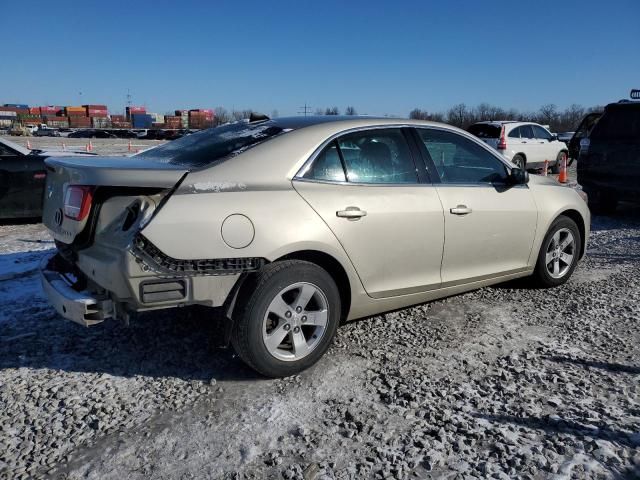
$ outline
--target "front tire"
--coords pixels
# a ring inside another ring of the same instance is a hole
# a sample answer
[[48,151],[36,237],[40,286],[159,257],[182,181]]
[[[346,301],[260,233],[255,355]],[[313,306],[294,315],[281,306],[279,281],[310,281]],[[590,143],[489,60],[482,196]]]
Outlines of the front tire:
[[332,277],[321,267],[306,261],[289,260],[268,264],[245,282],[237,302],[238,307],[231,339],[235,351],[246,364],[258,372],[269,377],[284,377],[296,374],[316,363],[329,347],[334,337],[340,320],[341,310],[340,294]]
[[573,220],[565,216],[559,216],[551,225],[542,243],[533,277],[537,285],[544,288],[555,287],[563,284],[569,279],[576,267],[582,246],[580,233],[577,225]]

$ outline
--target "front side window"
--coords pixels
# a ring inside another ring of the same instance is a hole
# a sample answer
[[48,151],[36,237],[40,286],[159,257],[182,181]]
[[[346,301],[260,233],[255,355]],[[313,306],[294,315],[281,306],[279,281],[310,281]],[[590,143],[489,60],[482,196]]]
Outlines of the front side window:
[[470,184],[487,183],[503,183],[507,181],[508,174],[506,166],[480,145],[456,133],[434,129],[417,129],[420,137],[439,174],[442,183],[454,183]]
[[546,140],[550,140],[552,138],[550,133],[545,129],[542,127],[537,125],[533,125],[532,127],[534,131],[535,138],[540,139]]

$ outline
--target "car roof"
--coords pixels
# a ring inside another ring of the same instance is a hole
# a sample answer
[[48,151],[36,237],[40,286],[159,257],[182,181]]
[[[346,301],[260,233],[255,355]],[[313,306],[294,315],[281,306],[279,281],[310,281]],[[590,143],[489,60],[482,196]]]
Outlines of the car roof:
[[14,150],[18,151],[20,154],[25,155],[29,155],[32,151],[28,149],[27,148],[6,139],[0,138],[0,143],[1,143]]

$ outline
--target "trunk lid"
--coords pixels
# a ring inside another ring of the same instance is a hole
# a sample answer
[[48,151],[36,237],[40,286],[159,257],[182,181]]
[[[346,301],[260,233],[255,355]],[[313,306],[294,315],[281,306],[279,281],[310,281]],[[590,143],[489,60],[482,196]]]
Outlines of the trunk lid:
[[63,209],[66,188],[70,185],[83,185],[95,187],[94,199],[100,197],[95,194],[100,191],[119,189],[129,192],[136,189],[171,189],[181,180],[188,171],[185,167],[134,157],[109,157],[94,156],[90,157],[63,157],[49,158],[45,160],[47,171],[43,210],[43,222],[51,231],[55,239],[66,244],[71,244],[84,229],[96,208],[95,201],[90,216],[81,221],[77,221],[65,216]]

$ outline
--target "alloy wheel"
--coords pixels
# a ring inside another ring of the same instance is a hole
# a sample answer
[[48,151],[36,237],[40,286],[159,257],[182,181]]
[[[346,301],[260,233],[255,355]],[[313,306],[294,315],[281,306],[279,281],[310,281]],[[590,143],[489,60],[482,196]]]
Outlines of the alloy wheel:
[[275,296],[269,305],[264,317],[262,333],[264,343],[269,353],[277,359],[285,361],[297,361],[309,355],[319,344],[327,328],[329,317],[328,301],[326,295],[318,286],[304,282],[298,282],[283,289]]
[[568,228],[561,228],[555,232],[550,241],[546,251],[545,262],[547,271],[552,278],[558,279],[564,277],[572,267],[576,253],[575,250],[575,241],[573,233]]

